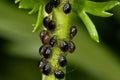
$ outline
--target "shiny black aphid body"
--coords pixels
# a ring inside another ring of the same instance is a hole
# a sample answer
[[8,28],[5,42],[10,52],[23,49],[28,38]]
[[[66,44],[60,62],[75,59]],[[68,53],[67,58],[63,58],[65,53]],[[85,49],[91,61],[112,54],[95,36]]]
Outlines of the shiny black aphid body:
[[46,48],[43,54],[44,58],[48,59],[50,56],[52,52],[51,47],[46,47]]
[[46,63],[46,59],[44,58],[42,58],[39,62],[38,67],[40,71],[43,71],[43,67]]
[[59,65],[62,67],[66,66],[67,62],[66,57],[65,57],[61,55],[60,54],[58,61]]
[[49,15],[52,11],[53,7],[53,3],[51,2],[47,3],[47,5],[45,6],[45,10]]
[[64,13],[68,14],[69,13],[71,12],[71,6],[69,2],[68,2],[64,4],[63,9]]
[[63,79],[65,75],[64,72],[58,69],[55,69],[54,72],[55,77],[59,79]]
[[70,39],[71,39],[77,34],[77,30],[76,26],[72,26],[70,29]]
[[60,0],[53,0],[53,3],[56,8],[60,3]]
[[68,46],[69,44],[68,51],[71,53],[73,53],[75,49],[75,45],[73,41],[69,41]]
[[53,47],[57,42],[57,36],[55,35],[52,37],[51,38],[49,44]]
[[47,29],[48,25],[49,21],[50,23],[50,17],[48,16],[44,18],[43,20],[43,24]]
[[45,48],[43,44],[39,49],[39,54],[42,55],[44,54]]
[[68,49],[68,43],[64,40],[63,39],[60,43],[60,49],[64,52],[66,52]]
[[47,30],[53,31],[54,30],[56,26],[55,21],[51,20],[49,23],[47,28],[49,29]]
[[51,67],[49,62],[47,62],[43,67],[43,71],[42,69],[43,74],[48,75],[49,75],[49,74],[51,71]]

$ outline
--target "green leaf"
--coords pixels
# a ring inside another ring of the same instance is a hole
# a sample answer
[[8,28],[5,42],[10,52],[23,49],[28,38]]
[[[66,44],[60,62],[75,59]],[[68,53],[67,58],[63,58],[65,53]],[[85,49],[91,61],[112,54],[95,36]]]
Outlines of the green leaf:
[[15,0],[15,3],[18,3],[19,1],[19,8],[27,9],[31,9],[31,12],[30,10],[29,14],[33,14],[37,12],[38,10],[38,17],[36,23],[32,32],[35,32],[40,29],[40,26],[42,26],[41,23],[42,25],[41,21],[42,23],[43,13],[43,4],[47,1],[45,0],[44,1],[38,0]]
[[73,0],[71,3],[72,7],[73,5],[72,10],[76,12],[78,11],[81,12],[84,8],[86,0]]
[[[110,10],[111,9],[120,3],[118,1],[114,1],[100,2],[95,2],[88,0],[83,0],[85,1],[81,0],[83,1],[75,0],[73,4],[73,5],[77,7],[74,8],[78,15],[82,20],[86,27],[91,37],[94,41],[99,42],[99,39],[97,31],[95,27],[95,26],[92,21],[86,13],[89,13],[95,16],[105,17],[109,17],[113,15],[114,14],[112,14],[108,12],[106,12],[106,10]],[[81,3],[81,5],[76,5],[76,3]]]
[[93,15],[103,17],[108,17],[114,15],[108,12],[106,12],[106,10],[110,10],[111,9],[120,3],[118,1],[114,1],[100,2],[86,1],[85,7],[84,10],[85,11]]
[[43,7],[42,4],[39,8],[38,16],[37,21],[32,32],[35,32],[40,29],[40,26],[42,26],[43,12]]
[[79,15],[84,23],[92,39],[96,41],[97,42],[99,42],[99,39],[97,31],[94,24],[93,23],[87,14],[83,11],[80,13],[79,14]]
[[29,14],[33,14],[37,12],[39,9],[39,4],[35,4],[37,5],[34,5],[33,9],[29,12]]
[[30,14],[35,13],[39,10],[39,6],[44,3],[42,2],[44,1],[36,0],[15,0],[15,3],[18,3],[19,1],[19,8],[28,9],[33,9],[28,13]]

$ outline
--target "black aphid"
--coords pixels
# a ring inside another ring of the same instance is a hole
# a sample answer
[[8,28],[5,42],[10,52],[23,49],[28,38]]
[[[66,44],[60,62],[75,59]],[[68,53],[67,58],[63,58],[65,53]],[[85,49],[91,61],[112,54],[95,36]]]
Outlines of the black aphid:
[[41,60],[39,62],[38,67],[41,72],[43,71],[43,67],[46,63],[46,59],[45,58],[41,58]]
[[64,72],[58,69],[55,69],[54,72],[55,77],[59,79],[63,79],[65,75]]
[[71,12],[71,4],[69,2],[69,1],[65,3],[63,7],[63,10],[65,14],[67,14]]
[[39,54],[42,55],[44,54],[45,50],[46,49],[44,45],[42,45],[39,49]]
[[48,16],[46,16],[43,20],[43,25],[47,28],[50,21],[50,17]]
[[51,46],[46,46],[46,48],[43,54],[44,58],[48,59],[51,55],[52,51]]
[[57,42],[57,36],[55,35],[52,37],[51,38],[49,44],[53,47]]
[[50,3],[47,3],[45,7],[45,10],[49,15],[52,11],[53,7],[53,3],[52,2],[48,2]]
[[62,67],[66,66],[67,62],[66,57],[65,57],[61,55],[60,54],[58,61],[59,65]]
[[51,20],[48,25],[47,29],[51,31],[53,31],[55,29],[56,25],[55,21]]
[[70,39],[71,39],[77,34],[77,30],[76,26],[72,26],[70,29]]
[[43,37],[42,41],[44,45],[49,43],[50,39],[50,38],[49,34],[47,34]]
[[47,34],[49,33],[45,30],[42,30],[39,35],[42,40],[46,34]]
[[46,75],[50,75],[49,74],[51,71],[51,67],[49,62],[47,62],[43,67],[42,73]]
[[68,43],[63,39],[60,43],[60,49],[64,52],[66,52],[68,49]]
[[69,41],[68,44],[68,50],[71,54],[72,53],[75,51],[75,45],[73,41]]

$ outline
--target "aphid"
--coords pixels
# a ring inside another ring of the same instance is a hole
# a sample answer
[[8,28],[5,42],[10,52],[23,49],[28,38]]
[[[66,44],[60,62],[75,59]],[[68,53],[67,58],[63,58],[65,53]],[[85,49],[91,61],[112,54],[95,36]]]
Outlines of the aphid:
[[51,67],[49,62],[47,62],[43,67],[42,73],[46,75],[50,75],[49,74],[51,71]]
[[43,54],[44,58],[48,59],[51,55],[52,51],[52,50],[50,46],[47,46]]
[[48,30],[53,31],[54,30],[56,26],[55,21],[51,20],[48,25]]
[[39,33],[41,34],[39,35],[42,40],[46,34],[47,34],[49,33],[45,30],[43,30]]
[[60,49],[64,52],[66,52],[68,49],[68,43],[63,39],[60,43]]
[[77,30],[76,26],[72,26],[70,29],[70,39],[71,39],[77,34]]
[[60,3],[60,0],[53,0],[53,3],[56,8]]
[[49,44],[53,47],[57,42],[57,36],[55,35],[52,37],[51,38]]
[[66,66],[67,62],[66,57],[65,57],[61,55],[60,54],[58,61],[59,65],[62,67]]
[[47,34],[43,37],[42,41],[44,45],[49,43],[50,39],[50,38],[49,34]]
[[46,59],[44,58],[42,58],[39,62],[38,67],[41,72],[43,71],[43,67],[46,63]]
[[50,23],[50,17],[48,16],[44,18],[43,20],[43,24],[47,29],[48,25],[49,21]]
[[44,51],[45,53],[45,48],[43,44],[39,49],[39,54],[42,55],[43,55]]
[[55,77],[59,79],[63,79],[65,75],[64,72],[58,69],[55,69],[54,72]]
[[45,10],[49,15],[52,11],[53,7],[53,3],[51,2],[47,3],[47,5],[45,6]]
[[68,50],[71,54],[72,53],[75,51],[75,46],[74,42],[70,41],[69,41],[68,46]]
[[63,10],[65,14],[67,14],[71,12],[71,4],[69,2],[69,1],[65,3],[63,7]]

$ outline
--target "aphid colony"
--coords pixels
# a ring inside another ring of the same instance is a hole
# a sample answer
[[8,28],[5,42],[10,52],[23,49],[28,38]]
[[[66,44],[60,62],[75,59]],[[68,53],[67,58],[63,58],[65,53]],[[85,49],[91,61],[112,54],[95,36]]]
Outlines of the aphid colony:
[[[48,74],[54,73],[54,76],[59,79],[63,79],[65,75],[65,73],[61,70],[56,68],[52,69],[52,67],[48,59],[52,58],[50,57],[53,56],[52,53],[54,47],[58,47],[63,53],[69,51],[67,52],[73,53],[75,49],[75,45],[73,41],[72,42],[73,37],[77,34],[77,31],[76,26],[71,26],[70,30],[69,31],[69,36],[70,40],[69,41],[65,41],[65,39],[61,39],[59,43],[58,44],[58,39],[57,35],[53,34],[52,35],[52,31],[53,33],[56,27],[56,23],[53,19],[52,21],[49,16],[46,16],[43,20],[43,24],[46,29],[47,30],[43,30],[39,33],[41,34],[39,35],[41,40],[43,44],[39,49],[39,54],[43,56],[43,57],[39,62],[39,66],[38,66],[40,71],[45,75],[50,75]],[[55,7],[55,8],[60,4],[60,0],[52,0],[46,4],[45,9],[46,13],[49,14],[52,12],[53,7]],[[65,67],[67,63],[66,57],[64,55],[60,54],[58,58],[58,65],[61,67]],[[70,13],[71,9],[71,6],[68,0],[64,5],[63,8],[64,13],[66,14]]]

